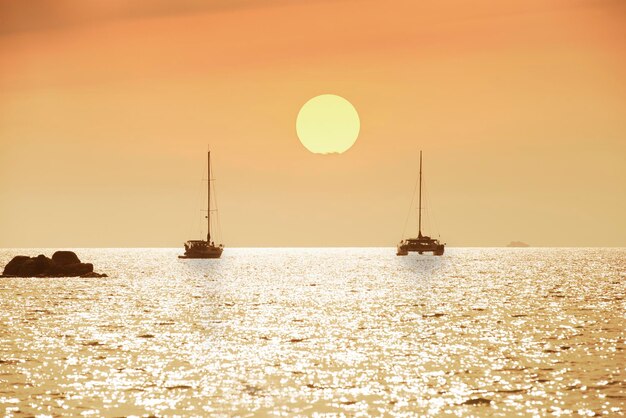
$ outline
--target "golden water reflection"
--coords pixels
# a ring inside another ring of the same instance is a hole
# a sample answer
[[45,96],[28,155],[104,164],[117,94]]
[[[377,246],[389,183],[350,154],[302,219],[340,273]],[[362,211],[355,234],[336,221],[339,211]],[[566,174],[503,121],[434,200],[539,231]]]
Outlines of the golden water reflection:
[[[443,257],[396,257],[391,249],[229,249],[220,260],[177,260],[175,250],[94,250],[78,250],[79,258],[92,261],[109,279],[0,279],[0,411],[8,416],[55,415],[116,416],[141,415],[310,415],[315,412],[348,415],[429,414],[509,416],[516,413],[542,415],[576,414],[586,416],[623,414],[626,391],[624,366],[626,249],[452,249]],[[19,250],[1,250],[0,261],[3,265]]]

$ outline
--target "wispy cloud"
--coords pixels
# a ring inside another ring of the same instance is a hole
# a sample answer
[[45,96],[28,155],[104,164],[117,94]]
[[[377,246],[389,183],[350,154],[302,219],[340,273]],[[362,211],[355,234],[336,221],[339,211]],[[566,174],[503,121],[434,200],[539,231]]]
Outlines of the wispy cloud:
[[[239,9],[264,8],[290,4],[300,0],[179,0],[175,1],[167,0],[135,0],[131,2],[124,0],[111,0],[91,1],[87,2],[83,0],[28,0],[22,1],[0,0],[0,34],[46,30],[94,24],[109,21],[202,13],[208,13]],[[319,2],[334,2],[346,0],[315,0]]]

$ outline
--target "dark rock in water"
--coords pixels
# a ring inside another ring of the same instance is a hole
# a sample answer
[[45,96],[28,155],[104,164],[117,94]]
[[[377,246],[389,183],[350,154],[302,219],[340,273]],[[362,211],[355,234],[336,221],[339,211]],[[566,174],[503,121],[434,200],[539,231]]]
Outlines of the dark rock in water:
[[108,275],[106,274],[100,274],[92,271],[92,272],[87,273],[80,276],[80,277],[85,278],[101,278],[108,277]]
[[29,258],[23,261],[17,265],[16,272],[12,275],[17,276],[27,277],[30,276],[35,276],[38,274],[36,266],[34,259]]
[[20,266],[26,262],[26,261],[31,259],[27,256],[16,256],[6,265],[4,270],[3,275],[9,275],[13,276],[18,274]]
[[42,254],[38,255],[37,257],[19,256],[14,257],[6,266],[1,276],[8,277],[106,277],[106,275],[102,275],[93,272],[93,265],[90,263],[82,263],[75,253],[70,251],[56,251],[51,259]]
[[76,263],[74,264],[70,264],[63,266],[63,272],[71,276],[79,276],[93,272],[93,264],[89,263]]
[[478,397],[480,398],[475,398],[467,400],[461,404],[465,405],[489,405],[493,402],[489,399]]
[[46,257],[42,253],[36,257],[27,259],[19,266],[17,275],[21,277],[30,277],[42,275],[45,275],[53,266],[52,260]]
[[70,251],[56,251],[52,256],[52,260],[59,265],[78,264],[82,262],[80,260],[74,252]]

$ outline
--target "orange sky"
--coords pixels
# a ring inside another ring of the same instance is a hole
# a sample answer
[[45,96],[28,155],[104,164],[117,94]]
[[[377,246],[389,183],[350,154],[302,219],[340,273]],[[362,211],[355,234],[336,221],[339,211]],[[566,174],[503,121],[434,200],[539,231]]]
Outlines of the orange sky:
[[[200,238],[201,179],[207,142],[213,150],[223,241],[228,246],[393,246],[401,237],[415,182],[419,149],[424,149],[429,214],[425,230],[453,246],[499,246],[516,239],[543,246],[626,246],[626,5],[621,1],[550,0],[500,1],[370,1],[366,0],[272,1],[88,1],[71,0],[20,2],[0,0],[0,247],[179,246],[185,239]],[[310,97],[326,93],[340,94],[354,104],[361,118],[361,135],[352,149],[341,155],[322,156],[309,153],[298,141],[294,124],[299,109]],[[415,216],[411,214],[409,228],[415,228]]]

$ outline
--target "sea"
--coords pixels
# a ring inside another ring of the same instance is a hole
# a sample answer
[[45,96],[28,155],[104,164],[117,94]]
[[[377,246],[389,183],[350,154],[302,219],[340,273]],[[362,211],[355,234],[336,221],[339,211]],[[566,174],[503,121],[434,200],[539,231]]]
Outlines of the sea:
[[[7,416],[217,416],[308,416],[331,417],[391,416],[620,416],[626,413],[625,297],[626,289],[626,248],[447,248],[444,257],[413,254],[397,258],[394,248],[226,248],[220,260],[178,260],[181,249],[119,249],[73,249],[83,261],[93,263],[97,272],[108,274],[108,278],[0,278],[0,414]],[[17,254],[51,256],[53,249],[1,249],[1,267]]]

